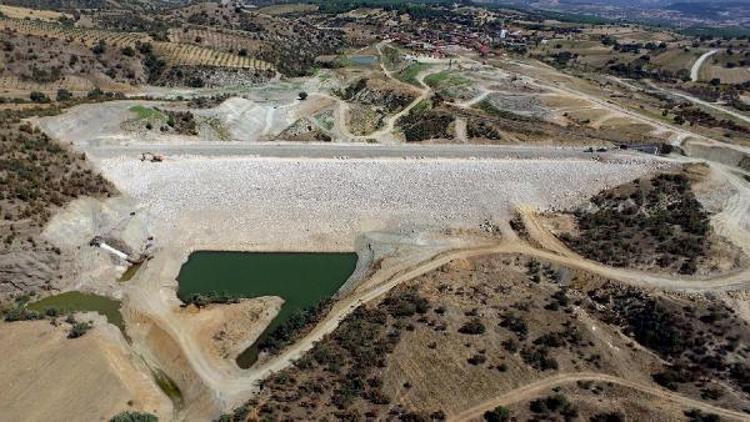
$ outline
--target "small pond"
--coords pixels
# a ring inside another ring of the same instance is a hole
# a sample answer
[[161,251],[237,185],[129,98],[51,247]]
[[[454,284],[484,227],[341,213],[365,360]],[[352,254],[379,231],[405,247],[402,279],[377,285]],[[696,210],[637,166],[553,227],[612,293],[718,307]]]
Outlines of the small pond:
[[178,275],[178,297],[185,298],[197,294],[205,295],[220,294],[238,298],[248,298],[264,296],[277,296],[283,298],[285,302],[277,316],[266,329],[255,344],[240,355],[237,360],[238,365],[243,368],[250,367],[257,359],[258,351],[256,345],[277,327],[283,323],[296,312],[319,302],[334,295],[355,269],[357,258],[356,253],[255,253],[201,251],[191,254]]
[[53,308],[57,309],[62,314],[73,312],[97,312],[105,316],[108,322],[116,326],[124,333],[125,329],[123,318],[120,312],[121,302],[104,296],[74,291],[71,291],[48,297],[27,305],[28,309],[43,313],[48,309]]
[[346,58],[356,65],[365,66],[375,65],[378,61],[378,56],[374,55],[353,55]]

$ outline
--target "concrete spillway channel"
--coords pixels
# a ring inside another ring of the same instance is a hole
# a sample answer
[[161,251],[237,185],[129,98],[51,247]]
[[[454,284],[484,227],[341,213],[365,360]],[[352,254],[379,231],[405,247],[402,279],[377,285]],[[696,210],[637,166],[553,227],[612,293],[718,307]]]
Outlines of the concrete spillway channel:
[[131,255],[116,248],[106,243],[104,239],[98,236],[91,240],[90,245],[96,247],[98,247],[104,250],[117,257],[124,262],[133,265],[142,263],[146,257],[145,255],[141,255],[136,257]]
[[129,255],[121,251],[120,251],[109,245],[104,242],[103,242],[98,245],[98,246],[103,249],[109,252],[125,261],[129,261]]

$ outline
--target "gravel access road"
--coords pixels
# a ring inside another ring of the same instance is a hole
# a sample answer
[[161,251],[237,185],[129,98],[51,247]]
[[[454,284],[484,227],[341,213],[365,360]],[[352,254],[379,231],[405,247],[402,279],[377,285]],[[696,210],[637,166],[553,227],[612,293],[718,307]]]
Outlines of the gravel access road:
[[[586,152],[584,146],[568,147],[546,146],[486,145],[425,144],[374,145],[366,144],[258,143],[242,142],[203,142],[190,144],[184,143],[154,143],[146,145],[135,144],[123,145],[110,145],[87,148],[87,153],[100,158],[130,157],[135,158],[145,151],[166,156],[168,162],[170,156],[235,157],[300,158],[321,158],[330,159],[343,158],[358,159],[383,158],[475,159],[564,159],[568,158],[589,159],[603,154]],[[634,153],[617,153],[618,158],[644,159],[645,155]]]

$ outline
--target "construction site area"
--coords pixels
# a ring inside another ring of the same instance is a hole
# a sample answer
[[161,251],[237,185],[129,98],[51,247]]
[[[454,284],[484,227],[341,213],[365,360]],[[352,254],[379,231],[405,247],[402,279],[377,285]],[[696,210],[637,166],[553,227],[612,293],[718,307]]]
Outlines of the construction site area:
[[[659,117],[655,106],[633,107],[643,93],[619,79],[605,84],[569,75],[540,62],[507,57],[481,58],[472,52],[445,57],[420,56],[386,40],[350,52],[344,65],[296,78],[272,77],[272,65],[248,57],[231,64],[268,73],[268,80],[251,87],[134,87],[121,99],[76,105],[60,113],[24,119],[25,133],[54,140],[87,164],[79,172],[100,175],[106,183],[99,196],[77,195],[47,217],[31,247],[12,249],[21,286],[31,286],[52,272],[52,265],[33,257],[39,249],[61,261],[61,275],[18,305],[21,321],[26,305],[75,291],[115,301],[90,309],[71,309],[70,320],[39,305],[50,321],[29,319],[0,327],[0,379],[12,381],[0,400],[0,413],[11,420],[106,420],[124,411],[144,411],[166,420],[400,419],[411,420],[488,420],[487,412],[511,412],[517,417],[595,417],[610,408],[632,420],[680,420],[690,412],[714,414],[730,420],[747,420],[750,340],[750,140],[738,134],[730,144],[720,129],[679,125]],[[246,279],[274,285],[273,273],[308,258],[310,277],[335,278],[307,302],[291,293],[230,292]],[[205,253],[199,288],[184,294],[187,266]],[[237,265],[231,284],[210,267],[211,259]],[[57,394],[61,384],[74,380],[80,393]],[[240,264],[244,254],[219,257],[219,253],[244,252],[261,264]],[[730,118],[744,125],[750,118],[740,112]],[[14,23],[29,32],[44,25]],[[154,46],[176,52],[172,40]],[[238,364],[250,348],[255,355]]]

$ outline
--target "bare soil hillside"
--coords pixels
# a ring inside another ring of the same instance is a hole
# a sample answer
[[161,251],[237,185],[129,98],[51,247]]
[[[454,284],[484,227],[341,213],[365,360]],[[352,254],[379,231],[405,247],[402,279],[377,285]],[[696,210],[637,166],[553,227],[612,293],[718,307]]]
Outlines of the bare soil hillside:
[[171,418],[172,406],[169,400],[159,389],[148,372],[136,364],[118,330],[113,326],[99,323],[81,338],[68,338],[68,324],[55,326],[45,321],[0,323],[0,352],[3,358],[0,364],[0,376],[4,381],[3,393],[0,397],[0,409],[5,420],[43,421],[56,420],[107,420],[116,414],[128,410],[139,410],[149,412],[165,419]]
[[[511,411],[537,419],[546,417],[589,416],[617,412],[649,420],[669,420],[699,402],[740,411],[750,403],[745,376],[750,330],[734,312],[717,299],[675,297],[629,288],[584,273],[516,256],[491,255],[453,262],[397,288],[375,305],[361,307],[292,367],[267,379],[260,394],[235,411],[234,419],[333,419],[368,418],[412,420],[442,420],[485,405],[498,397],[522,397],[523,387],[535,383],[543,387],[549,377],[549,389],[565,387],[565,402],[537,405],[528,412],[517,406]],[[581,382],[569,387],[555,379],[575,381],[578,373],[584,382],[602,374],[633,388],[622,388],[605,383]],[[642,399],[651,400],[655,406],[625,407]],[[537,398],[531,390],[525,404]]]
[[0,119],[0,190],[0,210],[2,216],[0,230],[0,302],[12,294],[51,289],[70,265],[69,260],[60,250],[42,239],[40,235],[45,224],[55,210],[82,196],[108,196],[114,193],[114,188],[89,166],[84,154],[76,154],[30,125],[19,120],[27,112],[16,112],[6,109]]
[[691,188],[691,178],[699,177],[698,172],[673,174],[662,174],[649,179],[641,179],[603,192],[592,198],[590,204],[580,208],[574,213],[576,221],[575,233],[567,232],[561,234],[561,239],[583,256],[606,264],[620,267],[625,266],[689,274],[732,270],[740,267],[743,256],[739,248],[733,248],[713,232],[709,220],[709,214],[697,199]]

